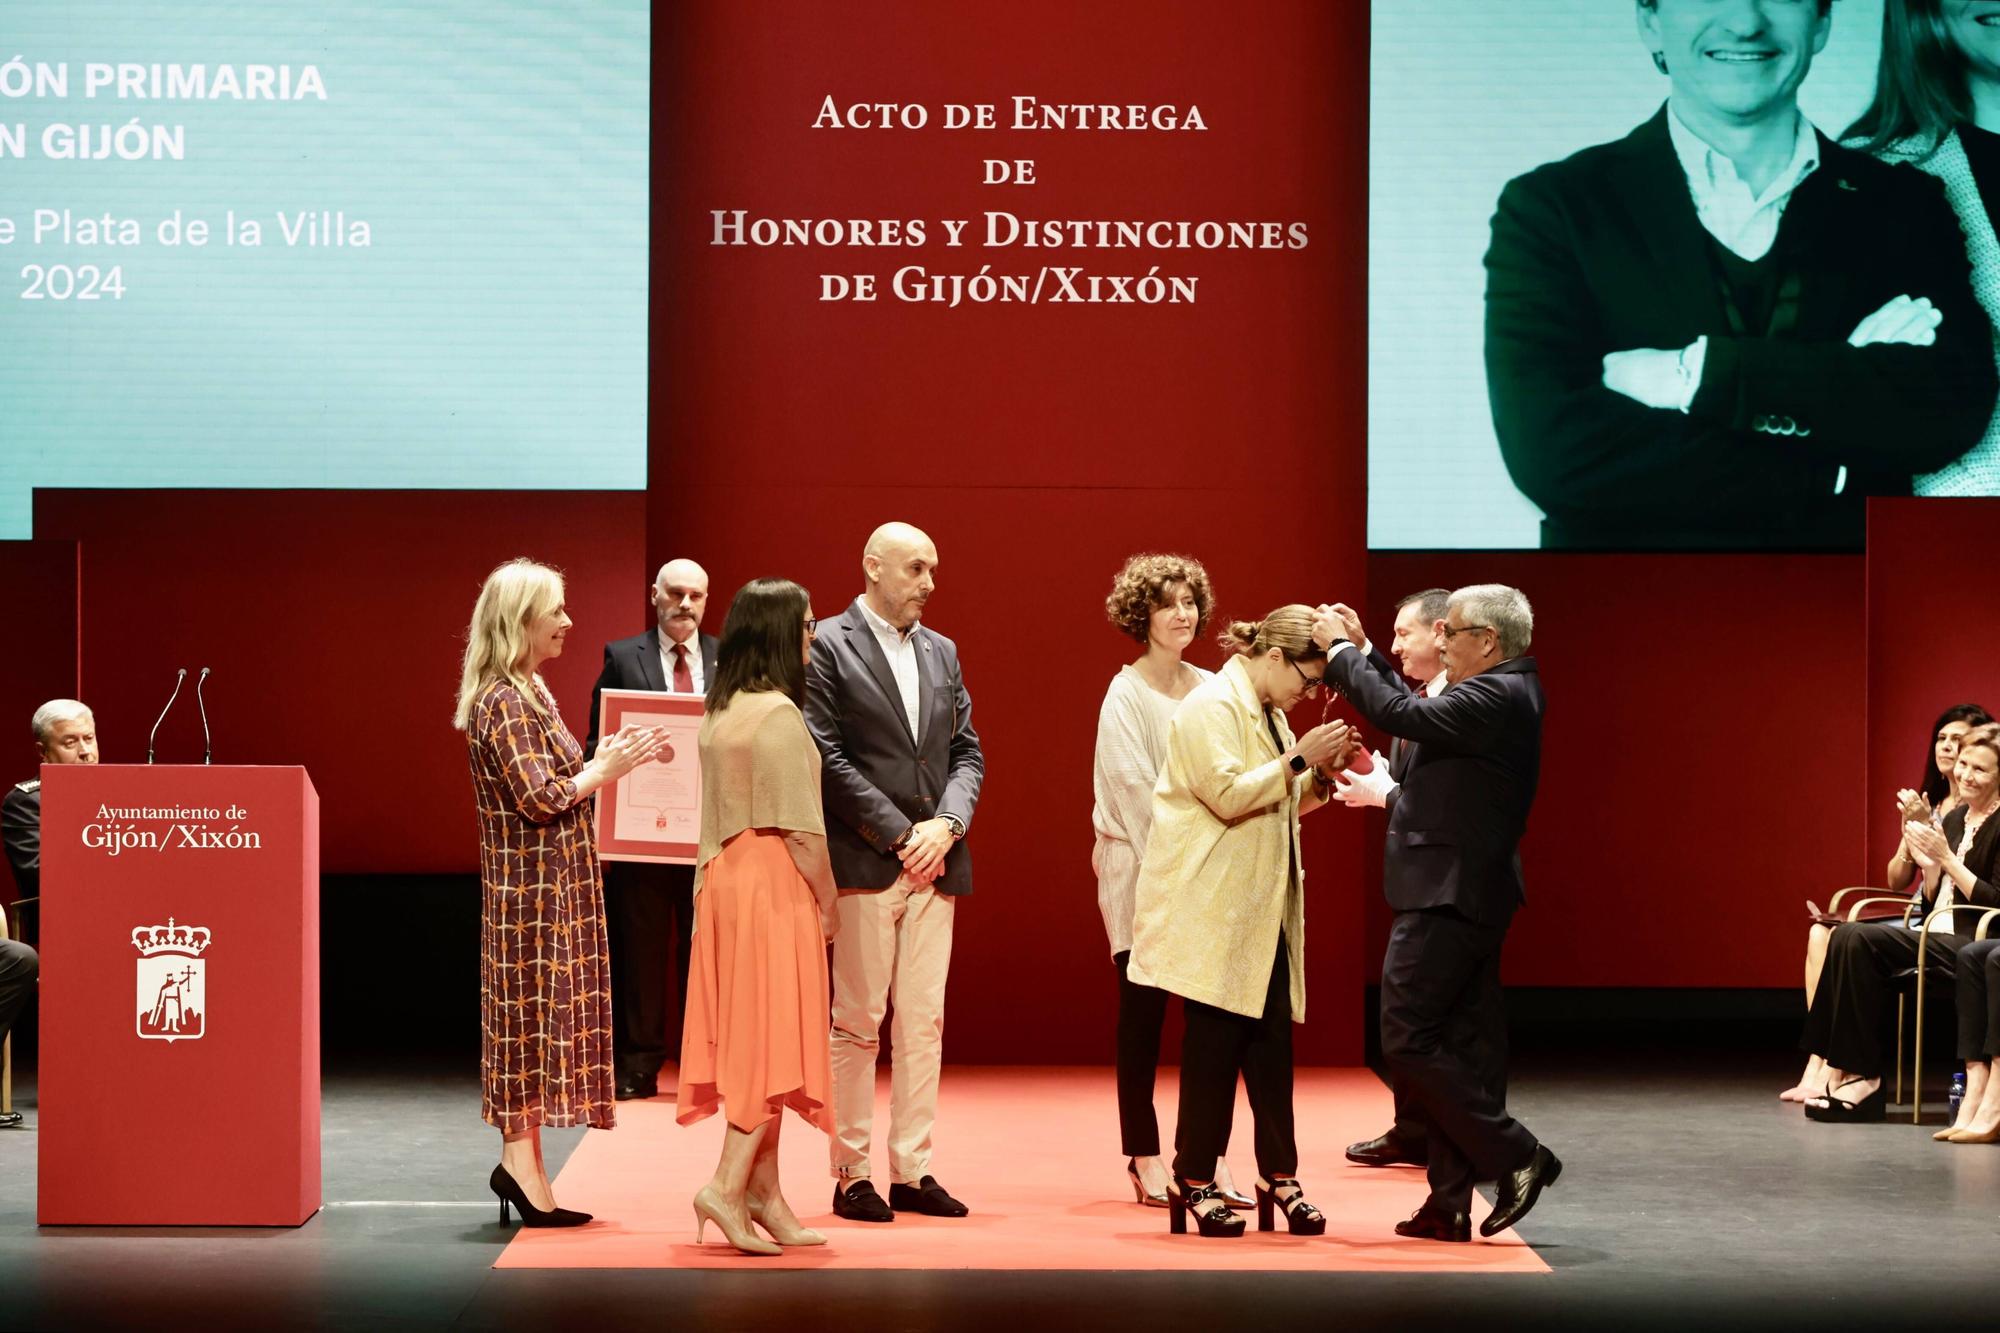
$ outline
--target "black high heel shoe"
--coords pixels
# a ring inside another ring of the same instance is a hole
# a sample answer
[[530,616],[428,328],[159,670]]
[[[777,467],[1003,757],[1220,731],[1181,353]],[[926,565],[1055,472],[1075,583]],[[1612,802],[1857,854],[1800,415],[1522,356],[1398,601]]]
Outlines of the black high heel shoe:
[[496,1166],[489,1180],[489,1186],[500,1200],[500,1221],[503,1226],[508,1224],[510,1206],[519,1212],[523,1227],[574,1227],[592,1221],[592,1214],[557,1207],[550,1210],[542,1210],[530,1203],[520,1185],[503,1166]]
[[[1804,1107],[1805,1118],[1820,1122],[1843,1123],[1879,1123],[1886,1119],[1886,1098],[1884,1086],[1878,1085],[1875,1091],[1857,1101],[1847,1101],[1835,1095],[1839,1089],[1830,1087],[1821,1098],[1806,1101]],[[1840,1084],[1840,1089],[1863,1080],[1851,1077]]]
[[[1188,1213],[1193,1212],[1199,1234],[1205,1237],[1241,1237],[1246,1229],[1246,1221],[1222,1202],[1222,1195],[1213,1183],[1192,1190],[1183,1179],[1175,1175],[1173,1185],[1169,1192],[1170,1235],[1185,1235]],[[1216,1209],[1204,1212],[1198,1206],[1212,1199],[1219,1205]]]
[[[1305,1200],[1300,1182],[1294,1177],[1272,1177],[1267,1184],[1261,1177],[1255,1186],[1258,1232],[1274,1231],[1274,1206],[1284,1211],[1290,1234],[1315,1236],[1325,1234],[1326,1217],[1314,1206]],[[1292,1193],[1281,1196],[1277,1191],[1288,1186]]]

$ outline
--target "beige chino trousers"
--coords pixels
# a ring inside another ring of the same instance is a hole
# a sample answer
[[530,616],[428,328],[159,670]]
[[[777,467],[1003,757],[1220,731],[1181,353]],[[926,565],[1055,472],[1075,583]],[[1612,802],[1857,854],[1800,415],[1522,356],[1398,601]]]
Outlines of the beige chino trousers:
[[944,1000],[950,960],[954,899],[905,874],[884,891],[840,889],[837,910],[839,929],[832,946],[831,1053],[836,1131],[830,1142],[832,1174],[840,1180],[866,1178],[871,1174],[872,1128],[880,1028],[887,1006],[894,1003],[890,1122],[887,1142],[892,1182],[915,1184],[929,1171],[940,1074]]

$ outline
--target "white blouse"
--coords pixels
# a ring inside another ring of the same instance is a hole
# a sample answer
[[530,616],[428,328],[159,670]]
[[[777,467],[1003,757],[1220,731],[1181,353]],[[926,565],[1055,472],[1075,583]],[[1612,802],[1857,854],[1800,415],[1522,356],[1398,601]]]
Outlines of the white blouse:
[[[1098,901],[1113,956],[1132,949],[1134,891],[1151,824],[1154,791],[1165,756],[1169,722],[1183,701],[1155,691],[1129,663],[1111,681],[1100,710],[1093,770],[1095,845],[1091,862],[1098,881]],[[1192,673],[1191,688],[1214,674],[1183,662],[1183,671]]]

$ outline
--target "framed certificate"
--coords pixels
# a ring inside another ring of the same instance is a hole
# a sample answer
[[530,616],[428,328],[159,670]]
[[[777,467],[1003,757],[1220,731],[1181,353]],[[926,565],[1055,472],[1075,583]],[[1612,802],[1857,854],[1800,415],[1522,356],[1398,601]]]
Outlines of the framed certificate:
[[599,742],[627,725],[663,726],[672,734],[668,749],[659,760],[642,765],[599,789],[595,794],[598,852],[601,860],[693,864],[699,847],[700,777],[697,737],[706,710],[702,696],[664,692],[606,689],[600,693]]

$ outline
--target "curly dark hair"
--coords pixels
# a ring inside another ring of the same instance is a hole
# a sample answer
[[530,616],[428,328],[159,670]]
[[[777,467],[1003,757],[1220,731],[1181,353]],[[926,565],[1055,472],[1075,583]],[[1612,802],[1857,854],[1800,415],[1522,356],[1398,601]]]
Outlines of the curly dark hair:
[[1196,637],[1207,627],[1215,605],[1206,569],[1194,558],[1176,554],[1143,553],[1130,556],[1116,576],[1105,604],[1108,619],[1123,632],[1141,644],[1148,643],[1150,615],[1167,603],[1167,588],[1182,583],[1193,593],[1198,614]]

